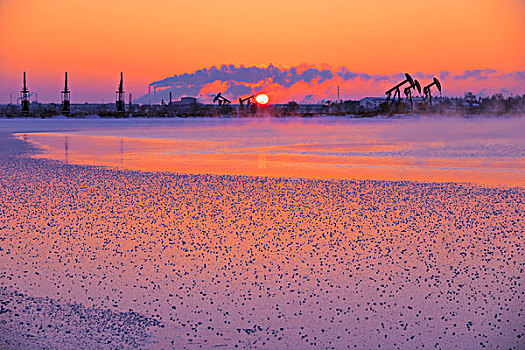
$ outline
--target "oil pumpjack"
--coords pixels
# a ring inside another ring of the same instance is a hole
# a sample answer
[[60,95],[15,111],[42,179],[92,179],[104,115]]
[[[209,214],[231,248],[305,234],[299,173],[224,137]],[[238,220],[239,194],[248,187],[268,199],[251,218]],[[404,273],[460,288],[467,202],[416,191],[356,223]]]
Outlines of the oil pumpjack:
[[123,74],[121,71],[121,75],[120,82],[117,92],[116,90],[116,106],[117,112],[125,112],[124,90],[123,87]]
[[62,100],[62,104],[61,111],[63,114],[68,115],[70,114],[70,91],[68,87],[68,75],[66,71],[65,73],[65,83],[64,88],[61,93]]
[[387,96],[386,102],[388,103],[392,97],[392,93],[394,93],[393,97],[391,101],[391,105],[392,107],[395,102],[396,98],[397,95],[399,103],[401,100],[401,96],[400,87],[406,84],[406,83],[410,83],[411,86],[415,84],[413,78],[407,73],[405,73],[405,75],[406,79],[398,84],[387,91],[385,93]]
[[241,107],[243,107],[245,102],[246,102],[247,107],[250,107],[252,103],[251,98],[252,100],[255,96],[256,95],[251,95],[251,96],[244,98],[239,98],[239,102]]
[[411,109],[413,109],[412,90],[412,89],[417,90],[420,95],[421,93],[421,86],[419,82],[419,81],[414,79],[414,83],[404,89],[404,92],[406,99],[410,101],[410,105]]
[[27,89],[26,80],[26,72],[24,72],[23,75],[23,88],[21,91],[21,113],[24,114],[28,114],[29,112],[29,90]]
[[213,103],[218,102],[219,107],[220,106],[224,105],[231,104],[231,101],[221,95],[221,92],[220,92],[214,97],[213,102]]
[[432,106],[432,101],[431,88],[434,84],[436,86],[440,93],[441,96],[442,87],[441,89],[441,84],[438,79],[434,77],[432,83],[429,84],[423,88],[423,92],[425,95],[425,99],[429,98],[428,99],[428,104],[431,109]]

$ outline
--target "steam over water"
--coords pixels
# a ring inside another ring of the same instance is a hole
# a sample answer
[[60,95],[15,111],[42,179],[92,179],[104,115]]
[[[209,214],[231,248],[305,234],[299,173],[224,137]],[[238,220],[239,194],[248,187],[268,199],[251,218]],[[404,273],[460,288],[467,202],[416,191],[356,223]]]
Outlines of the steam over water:
[[19,134],[19,136],[47,150],[42,156],[77,164],[103,165],[142,170],[165,170],[184,173],[246,175],[281,177],[300,177],[326,179],[359,179],[470,182],[493,185],[524,185],[525,175],[525,118],[505,119],[501,118],[383,119],[357,120],[337,118],[293,119],[198,119],[121,120],[117,121],[91,120],[71,122],[67,131],[58,131]]

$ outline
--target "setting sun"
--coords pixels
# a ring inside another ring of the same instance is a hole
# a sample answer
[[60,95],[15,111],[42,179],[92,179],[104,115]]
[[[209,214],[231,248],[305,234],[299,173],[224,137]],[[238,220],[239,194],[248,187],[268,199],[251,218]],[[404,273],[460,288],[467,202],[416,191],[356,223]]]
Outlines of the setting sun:
[[260,94],[255,97],[257,104],[263,105],[267,104],[269,101],[269,97],[265,94]]

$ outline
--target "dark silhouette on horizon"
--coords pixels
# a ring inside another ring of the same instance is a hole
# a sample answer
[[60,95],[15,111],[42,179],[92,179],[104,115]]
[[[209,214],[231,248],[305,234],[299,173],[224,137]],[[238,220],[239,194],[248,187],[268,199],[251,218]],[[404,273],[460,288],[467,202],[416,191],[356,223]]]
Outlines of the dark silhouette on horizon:
[[118,89],[116,92],[116,106],[117,112],[121,112],[121,113],[125,112],[124,90],[123,85],[123,74],[121,71],[120,77],[120,81]]
[[21,91],[21,110],[22,114],[28,114],[29,112],[29,91],[26,84],[26,72],[24,72],[23,75],[23,88]]

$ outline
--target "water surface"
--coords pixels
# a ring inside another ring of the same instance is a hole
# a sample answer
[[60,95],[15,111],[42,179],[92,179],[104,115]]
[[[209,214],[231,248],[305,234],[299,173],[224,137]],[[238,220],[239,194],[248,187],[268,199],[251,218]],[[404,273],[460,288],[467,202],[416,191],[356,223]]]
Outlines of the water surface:
[[437,118],[373,119],[361,120],[342,118],[229,119],[189,118],[189,119],[90,120],[74,124],[66,131],[52,131],[19,133],[18,136],[37,145],[46,151],[37,157],[46,157],[74,164],[100,165],[139,170],[166,171],[196,174],[210,173],[216,174],[342,179],[406,180],[443,182],[470,182],[492,185],[523,185],[525,177],[525,118]]

